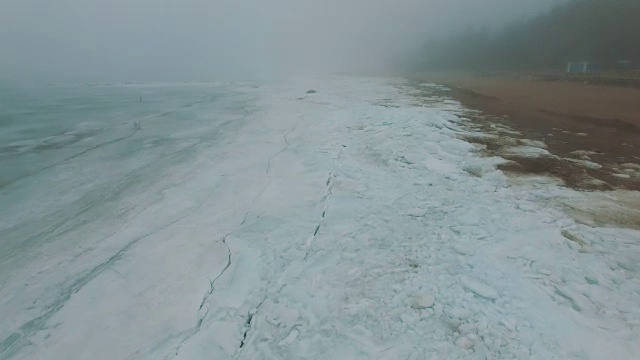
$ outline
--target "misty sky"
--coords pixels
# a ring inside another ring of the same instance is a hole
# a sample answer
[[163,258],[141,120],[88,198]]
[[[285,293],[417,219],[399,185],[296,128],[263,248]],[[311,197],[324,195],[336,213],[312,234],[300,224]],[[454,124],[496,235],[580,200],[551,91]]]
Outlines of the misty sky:
[[542,11],[566,0],[543,0],[527,1],[505,0],[53,0],[0,0],[0,78],[23,80],[67,81],[146,81],[256,79],[296,73],[366,70],[378,70],[398,61],[413,49],[419,48],[428,36],[446,33],[469,26],[495,26]]

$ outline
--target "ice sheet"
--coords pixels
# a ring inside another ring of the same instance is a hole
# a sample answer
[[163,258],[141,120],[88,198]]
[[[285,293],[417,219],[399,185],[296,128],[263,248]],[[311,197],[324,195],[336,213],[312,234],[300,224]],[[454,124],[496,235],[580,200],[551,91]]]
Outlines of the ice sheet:
[[[308,79],[259,86],[218,84],[216,90],[226,95],[123,124],[124,129],[137,129],[132,135],[63,162],[3,188],[2,261],[0,265],[0,359],[233,359],[348,359],[505,359],[630,359],[640,352],[639,233],[631,230],[587,227],[545,203],[543,190],[510,186],[503,174],[495,169],[496,159],[480,157],[473,146],[459,139],[462,107],[451,99],[430,107],[418,106],[412,89],[405,80],[337,77]],[[546,196],[571,190],[550,186]]]

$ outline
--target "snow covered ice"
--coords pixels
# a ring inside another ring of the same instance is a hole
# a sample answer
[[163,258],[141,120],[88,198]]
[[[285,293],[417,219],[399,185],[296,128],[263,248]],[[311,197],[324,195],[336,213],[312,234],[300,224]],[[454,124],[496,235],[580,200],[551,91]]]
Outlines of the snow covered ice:
[[144,101],[163,100],[114,108],[101,121],[69,123],[67,132],[43,135],[41,140],[10,139],[12,146],[3,149],[2,168],[16,167],[15,173],[2,174],[0,213],[0,359],[633,359],[640,355],[640,233],[635,230],[591,227],[580,224],[550,204],[550,196],[574,196],[572,190],[550,185],[543,187],[513,187],[495,167],[502,159],[481,157],[474,146],[462,140],[465,110],[455,101],[434,96],[425,107],[413,87],[402,79],[334,78],[298,79],[271,85],[233,84],[122,86],[121,93],[145,92]]

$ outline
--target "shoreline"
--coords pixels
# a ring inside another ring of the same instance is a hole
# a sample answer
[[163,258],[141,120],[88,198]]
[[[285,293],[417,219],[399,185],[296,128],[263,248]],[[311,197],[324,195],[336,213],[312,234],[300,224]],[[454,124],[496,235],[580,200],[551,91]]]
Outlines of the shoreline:
[[[522,174],[545,174],[562,179],[567,186],[584,190],[640,190],[640,89],[630,88],[522,80],[504,77],[482,77],[460,74],[415,75],[414,79],[443,85],[449,88],[448,95],[462,103],[465,107],[481,111],[472,120],[483,132],[494,133],[500,138],[471,138],[466,140],[483,146],[488,155],[498,155],[512,162],[500,167],[504,171]],[[521,142],[531,141],[543,144],[540,152],[549,156],[523,156],[519,154],[510,154],[508,150],[515,145],[527,145]],[[506,126],[514,130],[515,134],[499,134],[493,131],[496,125]]]

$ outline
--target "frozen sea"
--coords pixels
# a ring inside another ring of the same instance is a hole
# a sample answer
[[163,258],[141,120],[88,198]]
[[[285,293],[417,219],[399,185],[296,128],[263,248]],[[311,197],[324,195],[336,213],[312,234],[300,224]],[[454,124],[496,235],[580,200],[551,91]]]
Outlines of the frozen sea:
[[640,233],[634,230],[586,226],[549,204],[552,197],[581,195],[551,183],[514,187],[496,167],[503,159],[483,157],[476,147],[464,141],[466,109],[430,85],[415,85],[401,79],[331,78],[299,78],[275,84],[235,83],[0,87],[0,359],[606,359],[633,359],[640,355]]

